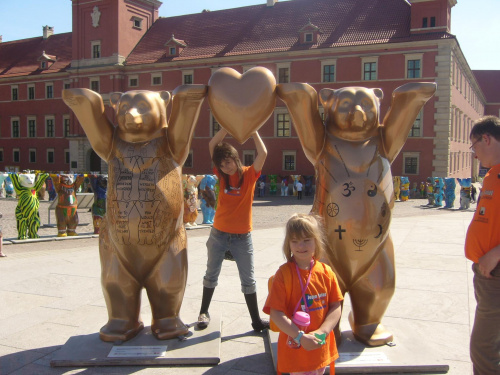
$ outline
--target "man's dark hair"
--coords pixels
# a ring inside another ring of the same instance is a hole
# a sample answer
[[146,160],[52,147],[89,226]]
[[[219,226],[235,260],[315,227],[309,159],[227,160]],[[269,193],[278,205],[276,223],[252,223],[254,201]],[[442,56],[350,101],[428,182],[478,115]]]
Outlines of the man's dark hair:
[[212,157],[212,160],[220,175],[224,178],[227,188],[230,188],[229,176],[220,169],[220,166],[223,160],[230,158],[234,160],[236,164],[239,177],[239,182],[237,188],[241,186],[243,175],[243,169],[242,164],[237,151],[233,146],[227,143],[223,142],[215,146]]
[[493,116],[484,116],[475,121],[470,133],[470,138],[474,137],[477,139],[481,137],[485,134],[490,135],[498,141],[500,141],[500,118]]

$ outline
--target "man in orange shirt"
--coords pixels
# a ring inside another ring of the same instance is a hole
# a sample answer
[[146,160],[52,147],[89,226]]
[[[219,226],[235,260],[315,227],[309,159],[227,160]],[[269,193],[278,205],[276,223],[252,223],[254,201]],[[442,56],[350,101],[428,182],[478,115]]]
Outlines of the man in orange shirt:
[[477,304],[474,324],[470,344],[470,353],[475,375],[500,375],[500,119],[493,116],[486,116],[476,121],[470,133],[471,149],[484,167],[490,168],[484,179],[480,199],[475,213],[467,232],[465,244],[465,254],[467,258],[473,261],[474,283],[474,288]]

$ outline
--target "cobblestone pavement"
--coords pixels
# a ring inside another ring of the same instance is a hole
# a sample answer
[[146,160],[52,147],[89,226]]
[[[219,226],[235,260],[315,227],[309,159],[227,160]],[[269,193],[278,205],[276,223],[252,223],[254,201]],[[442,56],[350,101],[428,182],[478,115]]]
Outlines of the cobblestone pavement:
[[[313,196],[305,196],[300,201],[294,196],[283,197],[279,196],[267,196],[260,198],[255,198],[253,206],[253,223],[254,229],[261,229],[283,227],[289,217],[294,213],[306,213],[310,211],[313,201]],[[459,200],[455,199],[455,209],[449,209],[430,207],[426,206],[428,199],[411,199],[405,202],[396,202],[392,217],[406,217],[428,215],[459,215],[464,211],[459,210]],[[17,233],[15,211],[17,200],[12,198],[0,198],[0,211],[3,215],[0,221],[2,227],[4,240],[17,239]],[[50,227],[48,223],[48,208],[51,202],[45,200],[40,202],[40,207],[39,211],[42,225],[37,233],[42,237],[57,236],[56,220],[54,211],[50,211]],[[77,233],[89,235],[93,233],[92,216],[90,210],[78,210],[80,224],[77,229]],[[200,228],[187,231],[189,237],[195,237],[208,235],[210,228]],[[199,212],[197,223],[201,224],[203,215]],[[477,205],[471,204],[470,210],[474,210]],[[45,242],[50,246],[54,246],[53,242]],[[97,241],[94,237],[92,240]]]

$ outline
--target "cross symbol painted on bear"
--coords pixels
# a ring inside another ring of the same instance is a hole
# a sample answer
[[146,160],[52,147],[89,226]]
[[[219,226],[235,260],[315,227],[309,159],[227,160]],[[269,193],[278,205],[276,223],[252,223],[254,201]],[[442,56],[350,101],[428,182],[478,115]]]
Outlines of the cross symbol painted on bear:
[[346,232],[346,230],[341,228],[341,224],[340,226],[339,224],[338,229],[335,229],[334,232],[338,232],[339,234],[339,240],[342,240],[342,232]]

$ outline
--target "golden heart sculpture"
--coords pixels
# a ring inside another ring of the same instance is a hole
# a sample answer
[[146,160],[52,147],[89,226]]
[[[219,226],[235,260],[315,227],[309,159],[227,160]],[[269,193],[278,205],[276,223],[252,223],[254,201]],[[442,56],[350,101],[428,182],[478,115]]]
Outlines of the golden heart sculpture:
[[276,104],[276,80],[274,76],[268,69],[261,67],[255,67],[242,74],[231,68],[224,67],[218,70],[212,75],[208,83],[208,99],[213,115],[220,125],[239,142],[242,144],[255,132],[262,126],[273,112]]

